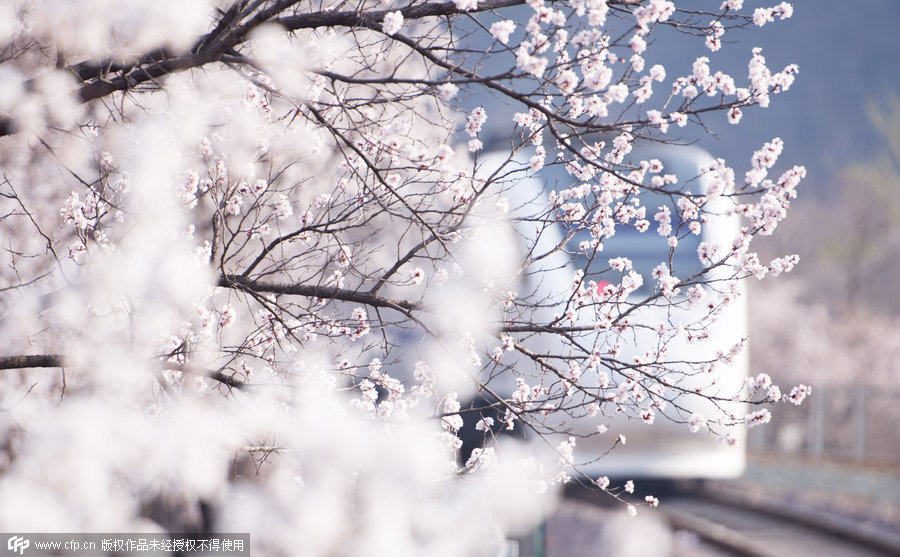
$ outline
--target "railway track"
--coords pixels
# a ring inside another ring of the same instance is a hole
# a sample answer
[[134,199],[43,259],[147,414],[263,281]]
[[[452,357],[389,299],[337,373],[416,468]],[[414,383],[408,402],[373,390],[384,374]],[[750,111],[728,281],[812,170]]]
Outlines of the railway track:
[[[627,554],[611,547],[609,542],[622,533],[622,528],[636,528],[642,517],[654,531],[645,534],[636,529],[629,531],[629,537],[655,537],[655,549],[651,554],[675,557],[803,557],[879,557],[900,555],[900,530],[859,516],[851,516],[834,510],[802,506],[777,494],[756,494],[716,488],[714,483],[710,488],[697,490],[672,490],[662,496],[659,509],[642,509],[632,524],[622,519],[625,513],[621,506],[609,507],[606,498],[578,491],[568,492],[555,520],[551,517],[546,527],[546,535],[552,543],[545,545],[543,552],[520,551],[519,556],[552,557],[622,557]],[[668,530],[668,550],[659,547],[665,543],[659,536],[660,524]],[[639,549],[630,555],[651,555]]]
[[[720,554],[747,557],[795,557],[808,555],[818,557],[879,557],[900,555],[900,536],[883,525],[876,525],[859,517],[851,517],[827,510],[799,506],[790,501],[734,493],[708,488],[692,494],[681,493],[670,496],[661,510],[674,530],[684,538],[684,533],[694,537],[698,543],[719,550]],[[693,555],[690,550],[676,545],[675,555]]]

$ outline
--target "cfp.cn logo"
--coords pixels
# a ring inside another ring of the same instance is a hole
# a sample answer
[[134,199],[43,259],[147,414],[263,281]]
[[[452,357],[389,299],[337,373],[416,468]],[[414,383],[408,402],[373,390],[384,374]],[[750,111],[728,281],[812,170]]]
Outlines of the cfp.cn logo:
[[7,549],[12,552],[20,555],[24,555],[24,550],[30,546],[30,541],[24,537],[18,536],[13,536],[9,538],[7,545]]

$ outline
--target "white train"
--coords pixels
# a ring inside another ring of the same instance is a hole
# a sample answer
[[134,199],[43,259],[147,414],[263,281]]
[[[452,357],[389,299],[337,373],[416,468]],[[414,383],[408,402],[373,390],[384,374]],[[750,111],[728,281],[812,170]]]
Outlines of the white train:
[[[587,406],[575,409],[569,416],[558,412],[547,418],[546,426],[565,432],[549,436],[552,445],[570,436],[576,437],[575,463],[580,471],[591,477],[676,479],[681,478],[730,478],[740,476],[745,466],[743,406],[723,399],[715,403],[696,395],[677,396],[649,425],[634,412],[617,411],[615,402],[599,404],[599,413],[587,416]],[[664,239],[653,230],[641,233],[628,226],[618,226],[614,236],[604,241],[604,250],[590,261],[583,256],[573,258],[560,250],[532,265],[519,286],[520,293],[536,299],[564,300],[576,269],[585,268],[589,279],[594,271],[608,270],[610,258],[627,257],[644,279],[644,286],[628,298],[630,304],[651,296],[656,282],[651,277],[652,268],[672,255]],[[665,362],[676,389],[691,391],[699,389],[726,399],[739,392],[749,372],[746,350],[712,371],[701,370],[702,366],[688,366],[685,362],[713,361],[747,336],[747,309],[743,296],[720,313],[707,338],[688,341],[688,333],[670,335],[666,342]],[[616,361],[626,363],[656,347],[660,336],[646,328],[692,322],[709,312],[703,304],[689,309],[681,293],[682,303],[650,305],[633,309],[632,322],[641,324],[622,337],[599,330],[591,341],[598,348],[617,341],[621,346]],[[696,251],[702,241],[729,247],[740,232],[739,217],[728,211],[728,200],[723,198],[721,207],[712,207],[700,235],[682,234],[670,264],[680,277],[688,277],[703,269]],[[578,183],[563,170],[544,169],[541,173],[519,180],[504,194],[511,198],[512,218],[529,216],[542,206],[550,193]],[[710,177],[701,177],[686,185],[698,175],[698,169],[713,162],[709,154],[698,147],[658,147],[644,157],[660,159],[667,173],[677,174],[680,186],[700,193],[710,186]],[[537,247],[533,253],[550,253],[555,246],[568,243],[570,254],[576,252],[580,238],[577,234],[566,242],[563,226],[542,228],[539,237],[533,220],[521,219],[515,226],[518,234]],[[537,353],[559,353],[568,349],[552,335],[543,334],[524,339],[523,344]],[[480,171],[486,176],[509,158],[497,153],[486,156]],[[641,194],[642,204],[654,211],[658,205],[672,204],[668,196]],[[500,376],[493,379],[492,385],[501,392],[512,393],[512,376]],[[527,377],[534,364],[521,356],[510,365]],[[583,374],[580,381],[588,387],[597,387],[598,373]],[[736,424],[721,428],[712,419],[723,414]],[[551,306],[540,311],[542,320],[565,309]],[[726,268],[706,274],[707,278],[725,278]],[[627,380],[623,375],[612,373],[612,384]],[[698,416],[710,417],[710,423],[697,423]],[[603,426],[607,432],[599,435],[597,426]],[[695,423],[694,432],[689,424],[693,416]],[[554,361],[564,366],[564,358]],[[593,391],[608,393],[610,389]]]

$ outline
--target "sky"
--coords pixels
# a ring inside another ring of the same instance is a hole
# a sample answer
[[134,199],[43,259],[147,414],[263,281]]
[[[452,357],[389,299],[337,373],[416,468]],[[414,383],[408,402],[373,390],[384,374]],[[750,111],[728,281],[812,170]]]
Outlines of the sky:
[[[790,20],[770,24],[763,28],[728,33],[724,38],[738,41],[709,56],[713,70],[718,62],[730,68],[744,68],[754,46],[761,46],[770,68],[778,71],[791,62],[798,64],[800,72],[793,86],[788,92],[774,97],[770,108],[747,110],[740,125],[732,129],[725,123],[715,127],[725,132],[716,139],[708,138],[702,142],[705,147],[740,168],[748,164],[751,151],[773,137],[780,136],[786,143],[781,165],[805,164],[808,172],[804,190],[827,190],[836,171],[848,163],[866,160],[882,149],[882,141],[870,124],[864,109],[866,101],[882,102],[893,94],[900,94],[900,0],[793,0],[794,14]],[[694,0],[689,2],[678,2],[678,6],[718,4],[718,0]],[[747,0],[744,9],[775,3]],[[747,77],[734,71],[735,78]]]

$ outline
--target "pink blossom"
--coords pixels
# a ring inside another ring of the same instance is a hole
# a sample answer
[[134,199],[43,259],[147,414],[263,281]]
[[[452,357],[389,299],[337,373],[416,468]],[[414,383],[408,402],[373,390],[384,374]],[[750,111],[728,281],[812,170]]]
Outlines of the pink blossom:
[[225,210],[226,214],[231,215],[239,215],[241,212],[242,198],[236,195],[231,197],[226,201],[225,206]]
[[665,81],[666,73],[664,66],[658,64],[654,64],[650,69],[648,73],[649,77],[653,80],[659,82]]
[[668,129],[668,123],[659,110],[648,110],[647,115],[650,123],[657,125],[662,133],[666,133]]
[[644,71],[645,66],[645,61],[643,57],[638,54],[633,54],[630,59],[631,66],[634,71],[639,73]]
[[663,22],[668,20],[675,10],[675,6],[673,2],[666,0],[650,0],[648,4],[643,4],[632,10],[641,33],[648,33],[650,24],[656,22]]
[[630,44],[631,49],[637,54],[640,54],[646,51],[647,45],[645,39],[640,34],[636,34],[631,37],[629,45]]
[[561,466],[566,465],[570,465],[574,463],[574,459],[573,452],[576,445],[576,441],[575,437],[569,437],[568,439],[559,443],[556,448],[559,457],[558,461]]
[[234,324],[236,315],[233,309],[230,305],[226,305],[220,313],[220,317],[218,323],[219,328],[225,328],[229,327]]
[[510,20],[502,20],[504,21],[495,22],[491,25],[490,30],[491,35],[498,41],[504,44],[508,44],[510,35],[515,31],[516,26],[514,21]]
[[382,31],[388,35],[394,35],[400,30],[404,22],[404,17],[400,11],[393,11],[385,14],[382,25]]
[[588,21],[590,26],[595,27],[601,27],[605,25],[609,8],[605,0],[601,0],[600,2],[594,2],[588,3],[593,5],[588,13]]
[[409,276],[411,282],[415,285],[419,285],[423,282],[425,274],[422,269],[417,267],[411,271]]
[[478,0],[453,0],[454,4],[456,8],[462,11],[469,11],[477,9],[478,5]]
[[689,420],[690,431],[694,433],[707,426],[707,422],[706,418],[702,415],[698,413],[693,413]]
[[628,87],[623,83],[619,83],[608,87],[607,91],[604,95],[604,99],[606,103],[616,102],[620,103],[625,101],[628,96]]
[[661,263],[653,269],[651,274],[658,282],[660,291],[666,298],[670,298],[679,292],[679,290],[676,286],[680,280],[676,277],[671,275],[669,267],[667,263]]
[[435,89],[441,99],[445,101],[448,101],[452,99],[456,96],[458,92],[458,88],[455,84],[451,83],[444,83],[444,84],[437,85]]
[[671,218],[671,211],[668,206],[660,206],[657,212],[654,216],[654,218],[659,224],[657,231],[660,236],[667,236],[672,233]]
[[287,218],[293,214],[293,210],[289,200],[287,196],[282,194],[276,203],[275,208],[275,215],[278,220],[283,220]]
[[772,8],[756,8],[753,15],[753,19],[754,23],[758,26],[764,26],[768,22],[774,21]]
[[528,50],[527,45],[523,43],[517,51],[517,67],[537,78],[542,77],[547,67],[548,63],[548,59],[538,56],[533,56]]
[[78,192],[71,192],[64,205],[60,210],[60,215],[64,218],[64,222],[69,223],[74,223],[77,228],[82,229],[90,228],[90,223],[85,213],[89,210],[85,204],[80,200]]
[[766,23],[773,22],[776,16],[783,20],[792,17],[793,13],[793,6],[787,2],[783,2],[777,6],[769,8],[758,8],[754,11],[753,18],[754,23],[759,26],[764,26]]
[[467,119],[466,131],[471,137],[475,137],[480,131],[482,126],[487,119],[486,110],[482,107],[477,107],[472,110]]
[[771,419],[771,412],[767,409],[763,409],[756,412],[750,413],[744,417],[744,421],[748,428],[750,428],[769,423]]
[[786,397],[788,401],[795,405],[800,405],[804,401],[806,397],[810,395],[812,391],[812,387],[805,385],[801,384],[791,389],[793,390]]
[[485,432],[489,431],[494,424],[494,419],[490,417],[483,417],[476,422],[475,428],[477,431],[481,431]]
[[609,264],[612,269],[617,271],[624,272],[632,268],[632,262],[630,259],[623,257],[618,257],[609,259]]
[[607,102],[605,102],[595,95],[591,95],[585,104],[585,110],[589,115],[597,117],[604,117],[608,116]]
[[[529,159],[529,170],[532,172],[536,172],[540,171],[543,167],[545,162],[545,155],[540,152]],[[540,150],[543,151],[542,147]]]
[[578,84],[578,78],[575,72],[571,70],[564,70],[557,75],[556,83],[559,88],[564,94],[569,95],[574,91]]
[[452,392],[444,398],[443,405],[443,409],[444,415],[441,420],[441,425],[446,429],[452,432],[458,431],[463,425],[463,418],[458,413],[462,407],[457,399],[456,392]]
[[789,255],[779,258],[773,259],[769,264],[769,268],[771,276],[777,276],[778,274],[790,272],[799,261],[799,255]]
[[351,251],[350,247],[345,245],[340,247],[337,253],[337,260],[339,264],[343,267],[348,267],[351,262]]
[[490,468],[497,462],[497,456],[493,447],[477,447],[472,450],[472,452],[465,464],[466,469],[474,470],[485,470]]

